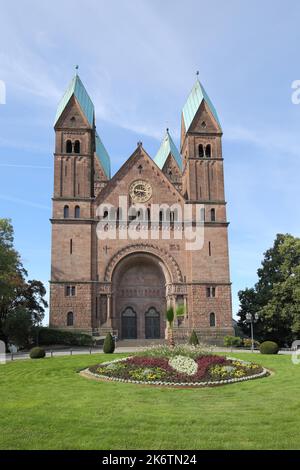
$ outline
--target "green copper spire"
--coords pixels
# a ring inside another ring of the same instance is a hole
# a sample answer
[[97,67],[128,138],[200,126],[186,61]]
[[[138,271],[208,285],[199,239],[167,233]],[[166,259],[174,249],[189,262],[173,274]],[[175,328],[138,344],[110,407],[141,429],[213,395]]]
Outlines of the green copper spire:
[[92,127],[94,123],[94,106],[84,86],[77,73],[76,74],[71,81],[67,89],[58,106],[54,124],[55,125],[62,114],[72,96],[75,96],[87,120]]
[[168,129],[167,129],[166,133],[163,139],[160,147],[154,159],[154,161],[160,169],[162,169],[169,155],[171,154],[174,158],[180,170],[182,170],[182,160],[181,156],[170,135]]
[[182,110],[185,127],[186,132],[188,131],[197,112],[203,100],[205,101],[218,125],[221,128],[217,113],[213,105],[204,88],[198,79],[197,79],[194,85]]
[[96,143],[96,154],[100,161],[102,167],[108,179],[110,179],[111,175],[111,171],[110,158],[99,136],[96,131],[95,137]]

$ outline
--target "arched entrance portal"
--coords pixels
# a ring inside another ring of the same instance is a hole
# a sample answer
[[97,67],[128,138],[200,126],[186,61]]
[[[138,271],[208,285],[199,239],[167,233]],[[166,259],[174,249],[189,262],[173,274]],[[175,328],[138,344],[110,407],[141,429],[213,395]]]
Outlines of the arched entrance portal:
[[119,330],[119,335],[123,339],[142,339],[146,338],[150,339],[163,338],[165,329],[166,291],[166,284],[168,281],[168,274],[161,260],[151,254],[141,253],[135,253],[127,256],[119,262],[114,271],[113,275],[114,315],[113,313],[114,327]]

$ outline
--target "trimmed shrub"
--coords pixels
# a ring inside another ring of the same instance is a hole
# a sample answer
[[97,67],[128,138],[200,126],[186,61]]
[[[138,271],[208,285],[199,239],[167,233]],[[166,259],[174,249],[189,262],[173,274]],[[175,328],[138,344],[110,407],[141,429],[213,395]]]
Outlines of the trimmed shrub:
[[31,349],[29,354],[31,359],[44,358],[46,354],[44,349],[40,347],[35,347]]
[[224,346],[229,347],[240,347],[242,343],[242,339],[240,337],[236,336],[225,336],[224,339]]
[[196,333],[193,329],[189,339],[189,344],[195,346],[199,345],[199,341]]
[[[251,348],[252,346],[252,340],[249,338],[244,338],[243,341],[243,346],[246,348]],[[260,345],[260,343],[258,341],[254,340],[254,347],[258,348]]]
[[170,307],[166,312],[166,318],[170,326],[173,323],[174,319],[174,311],[173,307]]
[[279,347],[277,343],[272,341],[266,341],[260,344],[260,353],[263,354],[277,354],[279,350]]
[[106,336],[103,347],[103,352],[106,353],[113,353],[115,349],[115,343],[113,338],[110,332],[106,335]]
[[83,333],[70,331],[66,331],[53,328],[41,327],[33,334],[33,338],[36,338],[38,335],[38,340],[40,345],[56,345],[79,346],[87,346],[92,347],[96,341],[90,335]]

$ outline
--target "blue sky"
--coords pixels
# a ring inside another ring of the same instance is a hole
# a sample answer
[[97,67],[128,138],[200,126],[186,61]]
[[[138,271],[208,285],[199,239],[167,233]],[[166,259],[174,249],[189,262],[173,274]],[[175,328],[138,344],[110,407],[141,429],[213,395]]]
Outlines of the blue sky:
[[61,1],[0,0],[1,23],[0,32],[0,79],[6,83],[6,105],[0,105],[0,217],[11,217],[15,228],[15,240],[30,278],[41,279],[47,286],[50,273],[50,231],[51,199],[53,183],[53,122],[58,102],[74,73],[75,63],[80,65],[79,73],[96,107],[97,129],[111,157],[113,173],[130,156],[140,139],[150,155],[155,155],[167,126],[179,145],[180,115],[182,107],[195,79],[195,72],[199,69],[201,80],[216,108],[224,131],[223,144],[228,214],[234,313],[238,310],[237,290],[254,284],[262,255],[279,232],[300,236],[299,196],[300,154],[299,138],[300,106],[292,103],[292,82],[300,78],[299,58],[300,30],[300,4],[297,0],[279,1],[212,0],[208,2],[199,0],[109,0]]

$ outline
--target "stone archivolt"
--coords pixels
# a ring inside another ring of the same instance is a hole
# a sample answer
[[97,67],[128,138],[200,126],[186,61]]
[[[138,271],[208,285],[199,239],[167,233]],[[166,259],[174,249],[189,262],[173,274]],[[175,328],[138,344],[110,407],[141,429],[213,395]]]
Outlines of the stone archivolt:
[[153,255],[161,260],[164,264],[170,275],[172,283],[182,283],[183,279],[181,271],[178,264],[174,258],[167,251],[156,246],[151,244],[136,244],[132,245],[129,245],[120,250],[114,255],[112,257],[108,263],[105,273],[104,278],[104,282],[111,282],[112,280],[113,271],[121,259],[131,254],[143,253]]

